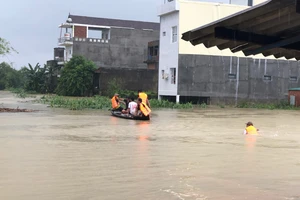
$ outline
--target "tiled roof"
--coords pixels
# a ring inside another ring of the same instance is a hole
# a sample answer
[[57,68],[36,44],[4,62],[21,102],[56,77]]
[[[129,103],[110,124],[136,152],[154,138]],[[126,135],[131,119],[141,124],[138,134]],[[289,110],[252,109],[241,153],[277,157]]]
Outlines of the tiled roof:
[[126,20],[114,19],[100,18],[83,16],[73,15],[69,15],[69,18],[71,18],[73,23],[102,26],[119,27],[139,29],[146,29],[159,30],[160,28],[160,24],[158,23],[150,22],[136,21]]

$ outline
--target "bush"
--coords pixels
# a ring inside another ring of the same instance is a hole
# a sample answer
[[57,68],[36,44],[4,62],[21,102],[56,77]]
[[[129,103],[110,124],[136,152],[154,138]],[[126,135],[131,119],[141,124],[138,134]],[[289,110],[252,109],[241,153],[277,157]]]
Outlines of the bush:
[[62,71],[58,86],[56,90],[56,91],[58,95],[71,96],[87,96],[92,92],[93,88],[93,78],[94,72],[96,69],[96,65],[91,61],[85,59],[84,57],[80,56],[73,56],[73,57],[65,66]]

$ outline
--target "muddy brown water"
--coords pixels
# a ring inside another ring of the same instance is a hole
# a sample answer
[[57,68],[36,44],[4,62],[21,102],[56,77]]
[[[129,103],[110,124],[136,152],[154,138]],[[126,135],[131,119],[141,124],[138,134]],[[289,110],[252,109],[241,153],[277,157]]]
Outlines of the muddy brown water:
[[[18,99],[8,92],[0,92],[0,106],[16,108],[16,107],[39,110],[33,113],[0,113],[0,199],[50,200],[57,199],[92,199],[117,200],[121,199],[140,200],[148,199],[153,200],[204,200],[217,199],[228,200],[233,199],[296,200],[300,199],[300,111],[295,111],[213,108],[194,110],[154,110],[152,118],[150,122],[133,121],[112,117],[108,111],[95,110],[73,111],[49,108],[45,105],[28,102],[18,102],[27,100]],[[249,137],[242,134],[245,122],[252,120],[254,124],[262,133],[256,137]]]

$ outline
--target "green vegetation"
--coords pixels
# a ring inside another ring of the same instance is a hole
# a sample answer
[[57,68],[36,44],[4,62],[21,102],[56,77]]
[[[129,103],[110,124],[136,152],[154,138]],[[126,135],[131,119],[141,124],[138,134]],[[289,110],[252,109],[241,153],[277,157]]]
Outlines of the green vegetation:
[[281,101],[277,103],[260,103],[246,102],[242,102],[237,105],[237,108],[251,108],[264,109],[268,109],[272,110],[276,109],[293,110],[300,109],[296,107],[290,105],[288,101]]
[[4,55],[9,54],[13,52],[14,52],[18,53],[17,52],[10,44],[10,43],[3,38],[0,37],[0,55]]
[[[107,109],[111,108],[111,102],[110,98],[101,96],[87,97],[68,97],[53,95],[46,95],[41,98],[38,102],[46,104],[48,104],[52,107],[68,108],[69,109],[73,110],[92,109]],[[151,108],[167,108],[182,109],[186,109],[193,108],[193,105],[189,103],[185,104],[178,104],[164,100],[160,101],[155,99],[151,99],[153,100],[150,100]]]
[[45,65],[42,69],[38,62],[33,68],[31,64],[28,64],[29,68],[24,67],[24,68],[21,69],[24,71],[25,77],[25,90],[30,91],[35,91],[39,93],[45,93],[47,88],[45,83],[46,77],[46,71],[47,67]]
[[89,96],[93,89],[93,76],[94,72],[96,69],[96,65],[91,61],[87,60],[82,56],[73,56],[73,57],[65,66],[62,71],[58,86],[56,90],[57,95],[70,96]]
[[24,83],[23,75],[21,71],[18,71],[12,68],[8,63],[3,62],[1,63],[0,64],[0,90],[2,90],[7,89],[12,87],[15,88],[21,87]]
[[165,108],[182,109],[188,109],[193,108],[193,105],[190,103],[183,104],[179,104],[165,100],[150,99],[149,101],[150,101],[151,108]]
[[106,109],[110,108],[111,104],[111,102],[109,98],[100,96],[88,97],[67,97],[52,95],[46,95],[48,96],[44,96],[38,101],[45,104],[49,104],[52,107],[69,108],[67,109],[74,110],[80,110],[88,108],[91,109]]

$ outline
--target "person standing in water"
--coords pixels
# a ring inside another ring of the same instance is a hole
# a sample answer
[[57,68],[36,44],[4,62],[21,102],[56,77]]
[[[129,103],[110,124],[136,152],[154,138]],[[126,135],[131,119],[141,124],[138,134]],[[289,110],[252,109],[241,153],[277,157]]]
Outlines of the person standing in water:
[[255,128],[252,122],[247,122],[246,125],[246,129],[244,130],[244,134],[255,135],[257,135],[259,130],[260,129]]
[[145,103],[150,109],[150,106],[151,108],[150,103],[148,99],[148,95],[144,92],[142,91],[144,90],[138,90],[138,98],[141,98],[143,103]]

